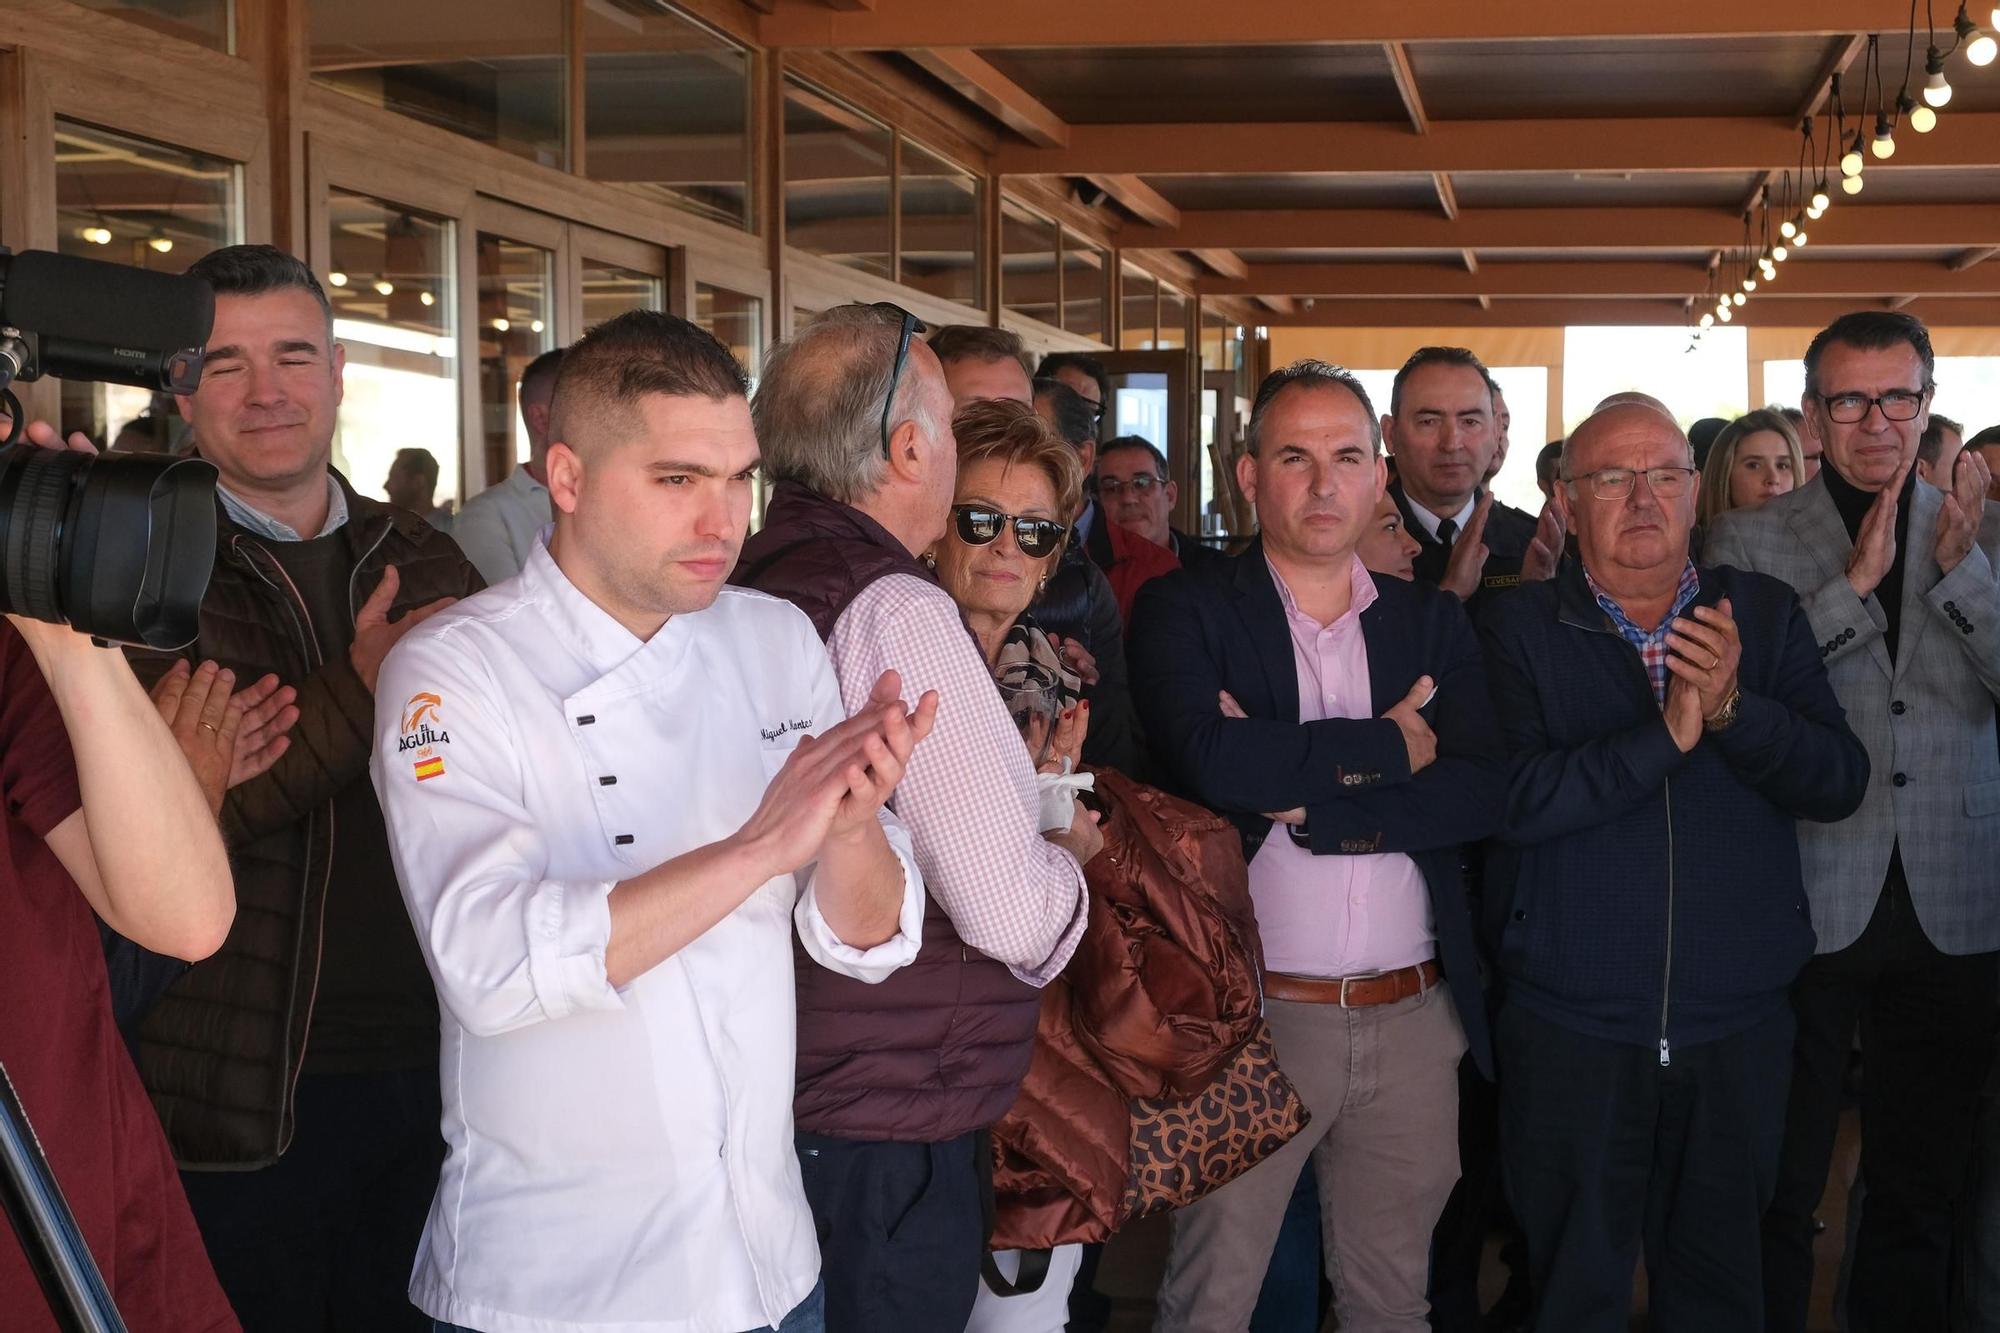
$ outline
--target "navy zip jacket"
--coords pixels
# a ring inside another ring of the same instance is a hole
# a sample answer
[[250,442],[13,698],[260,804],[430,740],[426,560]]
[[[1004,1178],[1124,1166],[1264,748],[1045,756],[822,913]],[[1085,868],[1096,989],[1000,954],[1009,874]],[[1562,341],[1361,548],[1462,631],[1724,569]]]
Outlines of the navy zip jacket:
[[1664,1064],[1673,1044],[1707,1042],[1748,1028],[1777,1012],[1815,944],[1801,877],[1795,820],[1838,821],[1860,807],[1870,764],[1831,687],[1807,620],[1791,589],[1773,578],[1728,567],[1699,569],[1700,591],[1689,611],[1729,598],[1742,642],[1737,720],[1682,754],[1672,738],[1637,650],[1620,636],[1587,587],[1580,563],[1570,558],[1552,581],[1524,585],[1487,606],[1480,626],[1490,687],[1512,762],[1506,826],[1489,853],[1486,930],[1498,957],[1506,999],[1573,1031],[1614,1041],[1659,1044]]

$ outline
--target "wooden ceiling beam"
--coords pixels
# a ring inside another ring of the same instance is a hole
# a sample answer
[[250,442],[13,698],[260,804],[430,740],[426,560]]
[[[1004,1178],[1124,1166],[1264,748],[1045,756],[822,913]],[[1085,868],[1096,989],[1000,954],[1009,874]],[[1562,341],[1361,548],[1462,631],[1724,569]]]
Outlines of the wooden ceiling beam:
[[1070,127],[1048,107],[969,48],[930,48],[909,49],[906,53],[919,66],[1030,143],[1042,149],[1061,149],[1070,141]]
[[[1639,250],[1653,248],[1728,249],[1741,242],[1741,215],[1724,209],[1573,207],[1463,210],[1456,222],[1421,209],[1183,210],[1180,226],[1169,228],[1125,227],[1119,241],[1127,249],[1472,249],[1483,253],[1506,249]],[[1987,204],[1858,205],[1841,202],[1810,227],[1810,251],[1846,245],[1964,247],[1970,253],[2000,245],[2000,208]]]
[[[1270,314],[1253,321],[1273,327],[1557,327],[1567,325],[1689,325],[1688,311],[1682,300],[1492,300],[1485,305],[1463,300],[1350,300],[1321,298],[1288,314]],[[1734,312],[1732,326],[1820,328],[1856,308],[1854,302],[1824,299],[1753,300]],[[1961,326],[1990,327],[2000,323],[2000,300],[1968,299],[1920,299],[1908,308],[1932,327]]]
[[1801,33],[1834,36],[1882,28],[1885,10],[1878,0],[1816,0],[1809,6],[1777,6],[1730,0],[1681,0],[1655,5],[1556,5],[1543,0],[1489,0],[1477,5],[1410,4],[1407,0],[1262,0],[1224,10],[1197,4],[1162,4],[1155,0],[1011,0],[1006,5],[943,3],[938,0],[876,0],[871,10],[836,13],[820,0],[778,0],[776,12],[759,23],[758,39],[767,46],[888,50],[918,47],[1034,47],[1259,45],[1446,40],[1476,41],[1605,38],[1755,37]]
[[1954,272],[1962,272],[1995,257],[2000,255],[2000,247],[1988,246],[1968,250],[1950,260],[1947,266]]
[[1449,221],[1456,221],[1460,215],[1460,209],[1449,174],[1444,172],[1433,172],[1432,177],[1433,188],[1438,198],[1441,213]]
[[1195,259],[1218,275],[1229,278],[1248,279],[1249,265],[1231,249],[1202,248],[1191,251]]
[[1088,179],[1142,222],[1150,225],[1168,227],[1179,226],[1181,211],[1136,174],[1092,174]]
[[[1707,292],[1709,272],[1704,265],[1653,261],[1597,262],[1485,262],[1475,274],[1455,264],[1399,262],[1377,263],[1251,265],[1247,278],[1206,278],[1197,283],[1200,294],[1392,298],[1429,296],[1682,298]],[[2000,296],[2000,268],[1955,274],[1944,264],[1905,261],[1875,262],[1802,261],[1782,266],[1778,280],[1765,286],[1753,300],[1804,295],[1879,301],[1886,296],[1905,293],[1923,296]]]
[[1428,133],[1428,118],[1424,108],[1405,44],[1400,41],[1384,42],[1384,52],[1397,90],[1414,132],[1420,135]]
[[1285,315],[1293,313],[1296,307],[1291,297],[1279,295],[1260,295],[1254,298],[1268,310],[1277,314]]
[[[1830,53],[1817,74],[1808,94],[1793,117],[1794,124],[1799,124],[1818,114],[1830,96],[1833,80],[1846,72],[1866,51],[1867,39],[1866,34],[1849,34]],[[1739,213],[1753,207],[1763,193],[1778,182],[1780,175],[1778,170],[1768,170],[1761,176],[1758,184],[1747,197]]]
[[[1070,126],[1068,147],[1003,146],[996,154],[996,169],[1009,174],[1076,175],[1105,172],[1220,175],[1299,172],[1403,175],[1444,172],[1601,172],[1759,171],[1789,168],[1798,157],[1798,126],[1776,118],[1699,116],[1689,117],[1433,121],[1427,135],[1413,136],[1399,120],[1307,123],[1083,124]],[[1896,172],[1925,167],[1988,167],[2000,136],[2000,112],[1967,112],[1942,117],[1936,130],[1900,143],[1897,165],[1879,170]]]

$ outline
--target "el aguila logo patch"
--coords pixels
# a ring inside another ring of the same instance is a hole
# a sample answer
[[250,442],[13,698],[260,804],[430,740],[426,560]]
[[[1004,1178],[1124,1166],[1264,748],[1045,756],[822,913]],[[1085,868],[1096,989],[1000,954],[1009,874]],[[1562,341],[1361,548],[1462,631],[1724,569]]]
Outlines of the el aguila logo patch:
[[441,716],[442,696],[432,692],[419,692],[411,697],[403,711],[398,753],[413,755],[414,775],[419,782],[441,776],[446,772],[445,759],[438,749],[449,744],[450,738]]

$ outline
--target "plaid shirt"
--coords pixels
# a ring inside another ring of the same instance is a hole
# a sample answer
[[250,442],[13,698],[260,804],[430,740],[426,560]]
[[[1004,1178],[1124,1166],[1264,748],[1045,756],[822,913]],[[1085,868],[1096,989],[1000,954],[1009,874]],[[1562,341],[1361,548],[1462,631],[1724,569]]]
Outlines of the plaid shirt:
[[1040,836],[1038,786],[1030,756],[957,607],[939,586],[907,575],[889,575],[870,584],[842,611],[827,642],[845,705],[851,713],[865,707],[876,679],[888,668],[900,672],[905,702],[913,705],[925,690],[937,689],[941,700],[934,730],[913,752],[890,804],[911,835],[926,889],[948,915],[964,943],[1006,964],[1020,980],[1040,988],[1061,972],[1082,939],[1089,902],[1081,871],[1071,854]]
[[1669,675],[1666,639],[1674,619],[1679,617],[1699,592],[1699,581],[1692,561],[1684,567],[1675,601],[1657,628],[1649,632],[1636,625],[1585,570],[1586,582],[1597,603],[1610,619],[1619,635],[1638,650],[1652,685],[1657,704],[1664,708]]

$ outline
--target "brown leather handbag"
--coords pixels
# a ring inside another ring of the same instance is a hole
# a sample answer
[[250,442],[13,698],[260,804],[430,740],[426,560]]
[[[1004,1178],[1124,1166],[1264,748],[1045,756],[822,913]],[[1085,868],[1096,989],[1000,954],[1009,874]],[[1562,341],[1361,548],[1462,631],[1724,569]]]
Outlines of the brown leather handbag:
[[1260,1020],[1254,1034],[1212,1078],[1208,1086],[1193,1096],[1135,1099],[1132,1106],[1131,1174],[1121,1212],[1126,1220],[1188,1205],[1221,1187],[1269,1156],[1304,1129],[1311,1116],[1291,1082],[1279,1067],[1267,1022]]

